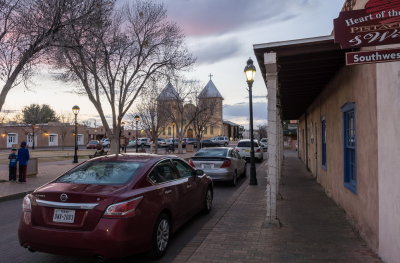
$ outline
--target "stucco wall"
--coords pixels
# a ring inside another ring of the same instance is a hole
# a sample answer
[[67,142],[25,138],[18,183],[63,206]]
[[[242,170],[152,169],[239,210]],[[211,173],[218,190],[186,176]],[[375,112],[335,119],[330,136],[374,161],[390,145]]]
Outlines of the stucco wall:
[[[318,181],[325,189],[328,195],[332,197],[338,205],[345,210],[349,218],[364,238],[374,250],[378,250],[378,174],[377,155],[376,86],[375,82],[376,65],[363,65],[361,66],[345,67],[339,72],[307,111],[307,117],[303,114],[300,124],[299,147],[304,147],[305,130],[307,130],[308,157],[305,149],[300,149],[299,154],[301,159],[306,162],[308,158],[308,167]],[[355,102],[356,122],[356,140],[357,146],[356,150],[357,166],[357,194],[353,193],[344,186],[343,168],[344,164],[343,149],[343,124],[341,107],[348,102]],[[327,133],[327,170],[321,168],[321,117],[325,117]],[[307,129],[305,123],[307,118]]]
[[379,200],[379,253],[385,262],[399,262],[400,256],[400,178],[400,164],[399,160],[400,152],[400,147],[398,141],[398,137],[400,133],[400,68],[400,62],[394,63],[383,63],[377,65],[377,86],[378,142],[379,180],[379,191],[380,195]]

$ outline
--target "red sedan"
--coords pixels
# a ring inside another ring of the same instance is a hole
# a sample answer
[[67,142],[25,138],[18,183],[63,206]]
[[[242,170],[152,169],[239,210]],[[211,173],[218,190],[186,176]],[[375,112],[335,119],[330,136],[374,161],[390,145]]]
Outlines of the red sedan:
[[95,256],[100,260],[127,256],[136,253],[148,251],[153,258],[162,257],[166,251],[171,235],[194,215],[201,211],[207,213],[212,209],[213,191],[212,180],[201,170],[195,170],[183,160],[177,157],[145,154],[121,154],[94,158],[79,165],[53,181],[39,188],[24,198],[22,215],[18,232],[20,245],[30,250],[57,254]]

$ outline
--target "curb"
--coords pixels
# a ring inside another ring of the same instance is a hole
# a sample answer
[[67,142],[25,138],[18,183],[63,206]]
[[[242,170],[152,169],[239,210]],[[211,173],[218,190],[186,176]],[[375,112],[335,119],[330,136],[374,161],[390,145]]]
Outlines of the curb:
[[0,198],[0,202],[8,201],[17,199],[21,198],[30,193],[34,191],[32,190],[28,190],[30,191],[26,191],[18,193],[5,196],[1,196]]

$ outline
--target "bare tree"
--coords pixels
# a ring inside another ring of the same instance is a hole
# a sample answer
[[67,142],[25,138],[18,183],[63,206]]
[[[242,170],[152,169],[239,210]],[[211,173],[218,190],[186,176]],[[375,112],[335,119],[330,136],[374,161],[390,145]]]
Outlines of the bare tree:
[[212,117],[218,109],[218,104],[216,100],[212,99],[202,99],[196,96],[196,102],[195,106],[191,112],[188,113],[192,116],[193,121],[192,125],[197,139],[199,144],[202,138],[203,134],[205,128],[216,125],[220,123],[220,121]]
[[[163,73],[185,69],[193,64],[194,60],[188,52],[184,44],[184,36],[177,25],[167,20],[166,11],[163,5],[149,0],[136,0],[116,11],[97,30],[87,34],[72,27],[70,29],[71,38],[70,48],[63,48],[63,59],[59,60],[61,66],[68,70],[67,79],[80,82],[82,86],[81,92],[87,95],[97,110],[111,143],[110,151],[114,153],[118,151],[118,143],[122,120],[150,78]],[[106,116],[107,111],[111,113],[111,124],[107,123]]]
[[32,67],[36,64],[41,62],[40,57],[50,51],[51,47],[65,45],[60,41],[60,36],[64,36],[67,28],[80,26],[82,29],[86,24],[91,25],[90,21],[96,21],[96,18],[101,10],[114,1],[112,0],[0,0],[0,85],[2,88],[0,94],[0,110],[2,109],[8,93],[11,89],[22,82],[27,80],[32,74]]
[[74,131],[74,118],[72,114],[70,113],[62,113],[58,115],[59,122],[56,127],[57,130],[60,137],[62,149],[64,149],[65,145],[65,142],[69,134],[70,136]]
[[267,138],[268,136],[268,131],[267,133],[268,127],[265,123],[264,125],[259,125],[257,126],[258,130],[259,139],[261,140],[263,138]]
[[[141,97],[141,101],[137,107],[137,114],[140,118],[141,128],[145,130],[155,145],[155,151],[157,154],[158,148],[158,138],[167,125],[170,119],[168,115],[166,114],[167,106],[163,101],[159,101],[157,100],[162,88],[154,79],[148,89],[144,90]],[[133,120],[136,114],[131,114],[131,119]]]

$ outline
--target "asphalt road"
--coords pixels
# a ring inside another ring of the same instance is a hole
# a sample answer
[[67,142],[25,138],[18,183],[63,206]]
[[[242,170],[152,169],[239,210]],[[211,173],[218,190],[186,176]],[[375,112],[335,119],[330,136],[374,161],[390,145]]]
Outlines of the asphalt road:
[[[32,253],[20,246],[18,241],[17,232],[21,210],[22,199],[0,202],[0,263],[6,262],[21,263],[85,263],[96,262],[95,258],[89,258],[69,257],[38,252]],[[227,200],[239,189],[240,185],[248,182],[249,176],[245,178],[241,178],[236,187],[232,187],[226,184],[218,183],[215,184],[213,209],[211,213],[207,215],[200,214],[194,217],[172,237],[167,253],[163,258],[157,261],[161,263],[172,262],[173,260],[185,246],[202,228],[216,213],[217,209],[222,209]],[[121,259],[106,261],[114,263],[141,262],[156,262],[145,257],[145,254],[140,254]],[[248,163],[247,168],[247,175],[249,175],[249,170],[250,165]]]

